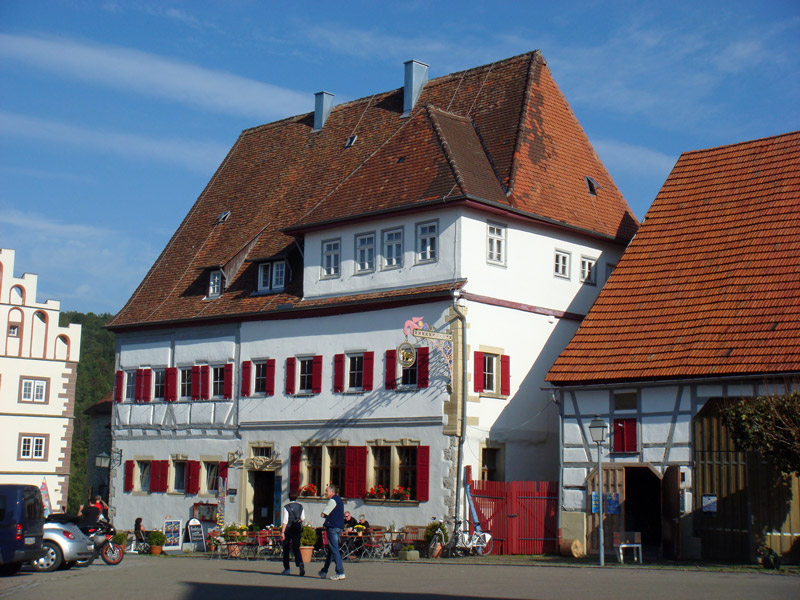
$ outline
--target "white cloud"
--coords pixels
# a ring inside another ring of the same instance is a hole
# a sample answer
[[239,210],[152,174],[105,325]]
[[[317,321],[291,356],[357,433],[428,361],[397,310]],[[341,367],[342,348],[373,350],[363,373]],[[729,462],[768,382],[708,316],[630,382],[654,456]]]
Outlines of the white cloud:
[[48,38],[9,34],[0,34],[0,57],[67,77],[90,81],[100,85],[157,97],[225,114],[240,115],[268,120],[310,111],[314,103],[311,95],[238,76],[227,72],[203,68],[177,60],[123,47],[86,43],[58,38]]
[[227,145],[209,142],[163,138],[159,139],[124,133],[83,128],[64,123],[0,111],[0,134],[42,140],[81,147],[124,156],[178,164],[193,170],[202,171],[212,170],[217,167],[229,149]]

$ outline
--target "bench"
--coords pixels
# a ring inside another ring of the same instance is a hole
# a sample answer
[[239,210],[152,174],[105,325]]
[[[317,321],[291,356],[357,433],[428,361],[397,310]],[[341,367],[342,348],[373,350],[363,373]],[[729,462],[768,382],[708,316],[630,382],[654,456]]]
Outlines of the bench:
[[624,550],[628,548],[632,548],[634,558],[640,564],[642,564],[642,557],[641,532],[614,532],[614,545],[619,563],[624,563]]

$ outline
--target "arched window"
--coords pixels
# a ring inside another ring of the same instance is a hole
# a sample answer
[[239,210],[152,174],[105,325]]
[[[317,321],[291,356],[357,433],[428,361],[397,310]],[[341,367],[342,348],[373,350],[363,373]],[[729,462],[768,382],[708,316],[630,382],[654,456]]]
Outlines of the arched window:
[[55,356],[57,360],[63,360],[70,361],[70,341],[68,337],[64,335],[59,335],[56,339],[56,347]]

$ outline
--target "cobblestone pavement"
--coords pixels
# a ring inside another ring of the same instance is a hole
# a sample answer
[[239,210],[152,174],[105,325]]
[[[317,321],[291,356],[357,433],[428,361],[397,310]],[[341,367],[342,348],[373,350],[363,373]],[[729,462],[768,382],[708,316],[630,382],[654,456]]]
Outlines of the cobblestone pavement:
[[20,600],[84,600],[124,598],[151,598],[185,600],[227,600],[273,598],[284,600],[386,600],[459,598],[464,599],[570,599],[615,600],[633,598],[646,600],[695,598],[727,600],[765,598],[776,600],[800,598],[800,576],[753,570],[740,572],[730,571],[663,569],[644,566],[598,568],[591,566],[541,566],[520,561],[516,564],[445,562],[402,563],[398,562],[347,564],[345,581],[322,580],[315,576],[322,563],[309,564],[306,578],[280,576],[281,566],[279,562],[214,560],[197,557],[158,557],[127,555],[122,563],[114,568],[98,562],[87,568],[49,573],[22,572],[14,577],[0,578],[0,598]]

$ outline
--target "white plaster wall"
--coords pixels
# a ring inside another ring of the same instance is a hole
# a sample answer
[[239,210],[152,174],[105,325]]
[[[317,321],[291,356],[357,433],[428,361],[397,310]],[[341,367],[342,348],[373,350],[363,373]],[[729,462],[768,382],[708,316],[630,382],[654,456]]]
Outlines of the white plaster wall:
[[126,342],[124,354],[120,354],[120,369],[133,369],[145,366],[160,367],[172,365],[170,339],[168,336],[160,335],[157,336],[138,340],[134,338]]

